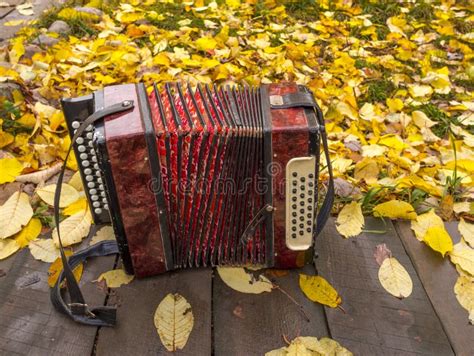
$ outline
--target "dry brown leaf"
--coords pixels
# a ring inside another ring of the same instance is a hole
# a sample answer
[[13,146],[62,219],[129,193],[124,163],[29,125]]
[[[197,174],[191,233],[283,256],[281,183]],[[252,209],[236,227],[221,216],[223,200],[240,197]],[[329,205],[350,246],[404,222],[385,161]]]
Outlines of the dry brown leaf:
[[17,176],[15,180],[18,182],[39,184],[43,183],[56,174],[61,170],[62,163],[58,163],[48,168],[32,173]]
[[388,248],[384,242],[383,244],[381,244],[377,245],[374,253],[374,257],[377,263],[381,266],[383,262],[386,258],[390,258],[392,257],[392,253],[391,252]]

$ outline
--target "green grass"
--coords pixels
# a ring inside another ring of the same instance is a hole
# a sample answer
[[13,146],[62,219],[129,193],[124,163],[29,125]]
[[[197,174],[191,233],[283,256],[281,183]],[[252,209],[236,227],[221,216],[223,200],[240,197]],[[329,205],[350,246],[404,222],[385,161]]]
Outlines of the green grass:
[[358,100],[360,106],[367,102],[371,103],[380,102],[385,102],[386,99],[392,96],[396,89],[395,85],[391,81],[384,79],[378,79],[369,82],[366,93],[361,96]]
[[284,1],[284,5],[286,9],[287,14],[297,20],[306,21],[313,21],[319,18],[319,14],[321,10],[318,1],[314,0],[291,0],[289,1]]
[[451,123],[455,124],[459,124],[456,118],[450,118],[446,113],[442,111],[436,106],[430,103],[429,104],[425,104],[417,108],[419,110],[423,112],[432,120],[437,122],[437,124],[431,128],[434,134],[441,138],[445,138],[449,131],[450,131],[450,127]]
[[434,16],[434,10],[432,5],[424,2],[421,2],[417,4],[409,11],[408,15],[412,17],[421,22],[429,22],[433,20]]
[[166,30],[175,31],[182,27],[177,23],[183,20],[188,19],[192,20],[190,27],[195,27],[205,29],[204,20],[202,19],[193,17],[193,12],[186,12],[185,8],[183,4],[167,3],[162,3],[158,2],[146,8],[148,12],[149,11],[155,11],[156,13],[164,15],[164,20],[159,20],[151,18],[147,18],[148,21],[155,26]]
[[377,1],[369,0],[362,0],[358,2],[361,7],[364,14],[372,14],[370,21],[377,26],[376,32],[379,40],[385,40],[385,39],[389,32],[386,22],[388,18],[398,15],[400,12],[400,4],[392,0],[381,0]]

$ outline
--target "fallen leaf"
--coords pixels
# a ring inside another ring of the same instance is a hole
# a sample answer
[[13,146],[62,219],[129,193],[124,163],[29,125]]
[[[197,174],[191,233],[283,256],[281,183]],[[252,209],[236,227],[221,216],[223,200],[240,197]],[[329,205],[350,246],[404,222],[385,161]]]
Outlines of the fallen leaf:
[[13,239],[7,238],[9,239],[0,239],[0,260],[2,260],[10,256],[16,252],[21,248],[19,244]]
[[434,250],[440,253],[444,257],[446,253],[453,251],[453,245],[452,240],[450,236],[443,226],[433,226],[428,228],[424,237],[423,241]]
[[25,3],[16,6],[17,11],[22,15],[27,16],[31,16],[34,14],[33,5],[30,3]]
[[21,231],[12,237],[18,244],[22,248],[28,246],[29,242],[35,240],[39,235],[41,233],[42,227],[41,221],[37,218],[31,218],[27,225],[25,225]]
[[[63,264],[61,258],[62,257],[58,257],[50,266],[48,270],[48,284],[51,288],[54,287],[59,277],[59,276],[63,269]],[[73,275],[78,283],[81,279],[83,271],[83,264],[81,263],[75,267],[73,271]],[[66,256],[68,257],[72,255],[72,251],[65,251]]]
[[336,229],[342,236],[346,238],[350,237],[354,237],[360,234],[364,225],[364,217],[362,213],[361,204],[355,201],[354,201],[344,206],[338,215],[336,222]]
[[63,209],[62,214],[68,216],[70,216],[80,212],[85,211],[88,209],[88,203],[86,198],[80,198],[74,202]]
[[95,234],[90,241],[91,246],[101,241],[110,240],[115,240],[115,234],[112,226],[105,226],[98,230]]
[[454,287],[454,291],[457,299],[461,306],[467,310],[469,314],[468,317],[471,324],[474,324],[474,278],[467,276],[459,276]]
[[413,284],[411,279],[408,273],[404,267],[400,264],[396,258],[393,257],[385,259],[379,269],[378,274],[379,280],[384,289],[389,293],[398,298],[405,298],[409,296],[412,292]]
[[[64,247],[69,246],[73,244],[81,242],[83,238],[87,236],[92,222],[92,217],[89,210],[82,210],[60,222],[61,239]],[[59,245],[59,241],[58,237],[57,228],[54,228],[52,235],[53,240],[57,247]]]
[[342,346],[337,341],[324,337],[319,340],[315,337],[304,336],[304,337],[300,336],[291,341],[291,342],[288,346],[265,353],[265,356],[317,356],[321,355],[334,356],[352,356],[351,352]]
[[19,232],[29,221],[33,215],[33,211],[30,205],[28,195],[22,192],[17,191],[11,195],[9,199],[0,207],[0,239],[6,238]]
[[385,243],[384,243],[376,246],[374,253],[374,257],[377,263],[381,266],[383,262],[386,258],[390,258],[392,257],[392,253],[391,252],[388,248]]
[[[69,185],[70,184],[62,183],[61,194],[59,203],[59,207],[62,208],[66,207],[79,199],[79,194],[76,189]],[[52,206],[54,206],[54,197],[56,188],[56,184],[51,184],[38,189],[37,188],[37,193],[43,201]]]
[[24,20],[11,20],[4,23],[3,26],[9,27],[13,27],[21,25],[28,21]]
[[79,171],[75,172],[68,182],[68,184],[74,188],[78,191],[83,191],[84,189],[81,176]]
[[474,225],[473,223],[469,223],[467,222],[461,217],[460,221],[458,225],[458,229],[461,235],[464,239],[470,246],[470,247],[474,248]]
[[439,208],[439,212],[442,218],[446,220],[450,220],[454,212],[453,210],[454,202],[453,196],[448,194],[443,197],[440,203]]
[[301,289],[304,293],[311,301],[320,303],[329,306],[333,308],[338,307],[342,302],[342,300],[335,289],[321,276],[313,276],[302,274],[300,274],[299,279],[299,285]]
[[0,184],[9,183],[7,182],[12,182],[19,176],[23,169],[23,165],[15,158],[2,158],[0,161]]
[[470,274],[472,276],[474,276],[474,249],[470,248],[466,243],[460,242],[455,244],[452,251],[449,254],[452,263],[459,266],[463,270]]
[[173,352],[184,348],[193,329],[194,323],[194,318],[191,306],[185,298],[178,293],[172,294],[170,293],[165,296],[156,309],[154,316],[154,323],[162,343],[167,350]]
[[258,294],[265,292],[271,292],[273,285],[264,275],[260,275],[256,281],[255,278],[252,274],[246,272],[244,268],[238,267],[218,267],[217,270],[220,277],[226,285],[235,290],[243,293]]
[[17,176],[15,180],[18,182],[27,183],[41,184],[56,174],[60,171],[62,164],[58,163],[48,168],[32,173]]
[[393,219],[409,219],[411,220],[416,219],[417,215],[412,205],[406,202],[398,200],[392,200],[387,202],[376,205],[373,210],[374,217],[387,217]]
[[35,259],[40,260],[44,262],[51,263],[55,261],[59,257],[60,253],[59,250],[54,243],[53,239],[36,239],[38,240],[31,241],[28,246],[32,255]]
[[111,270],[100,275],[97,281],[100,282],[104,279],[106,283],[108,288],[117,288],[121,286],[122,285],[130,283],[134,278],[134,276],[132,275],[127,274],[123,269],[114,269],[116,270]]
[[444,228],[444,223],[442,219],[435,213],[434,209],[432,209],[426,213],[417,216],[416,219],[411,221],[411,228],[414,232],[416,237],[419,241],[423,241],[427,231],[430,227],[434,227],[436,226]]

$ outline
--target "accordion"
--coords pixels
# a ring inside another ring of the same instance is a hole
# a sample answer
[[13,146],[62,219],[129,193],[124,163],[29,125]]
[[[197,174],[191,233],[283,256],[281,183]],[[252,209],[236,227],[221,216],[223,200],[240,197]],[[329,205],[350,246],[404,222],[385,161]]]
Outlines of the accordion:
[[[301,266],[312,259],[314,238],[324,225],[332,205],[332,176],[322,114],[311,93],[306,87],[290,83],[264,85],[256,88],[244,86],[190,85],[170,82],[159,89],[156,85],[147,91],[143,84],[127,84],[107,87],[90,95],[61,101],[82,179],[95,224],[112,223],[123,263],[127,272],[143,277],[179,268],[224,265],[258,265],[264,267],[288,268]],[[318,207],[318,183],[321,151],[326,154],[330,183],[323,205]]]

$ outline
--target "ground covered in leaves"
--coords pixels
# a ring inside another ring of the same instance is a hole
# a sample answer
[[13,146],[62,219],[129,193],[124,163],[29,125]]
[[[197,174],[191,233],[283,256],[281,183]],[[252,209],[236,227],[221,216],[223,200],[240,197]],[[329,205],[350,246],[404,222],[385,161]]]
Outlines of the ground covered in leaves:
[[[180,80],[196,83],[244,83],[255,85],[277,81],[295,81],[311,88],[323,110],[329,135],[331,156],[336,178],[336,201],[334,213],[338,214],[338,231],[345,237],[357,236],[363,229],[365,215],[411,219],[417,237],[442,255],[448,254],[457,266],[463,283],[472,289],[474,248],[474,119],[473,10],[468,1],[446,1],[399,3],[392,1],[241,1],[237,0],[176,2],[162,0],[103,2],[95,0],[80,7],[72,3],[55,8],[24,28],[0,50],[0,185],[16,181],[40,185],[28,194],[18,192],[11,196],[9,206],[21,206],[23,214],[9,230],[4,227],[12,221],[13,213],[2,205],[0,259],[7,257],[53,226],[50,217],[51,188],[43,183],[56,173],[70,143],[58,100],[86,94],[105,86],[130,82],[159,83]],[[63,218],[70,216],[70,226],[79,226],[68,246],[80,242],[91,222],[77,175],[64,202]],[[464,240],[455,247],[443,226],[443,220],[460,219],[460,230]],[[48,249],[54,253],[44,260],[52,263],[57,256],[53,241],[41,239],[29,244],[32,252]],[[471,299],[464,303],[473,316],[474,305]],[[72,158],[67,165],[72,171],[78,168]],[[64,21],[66,26],[58,28],[57,21]]]

